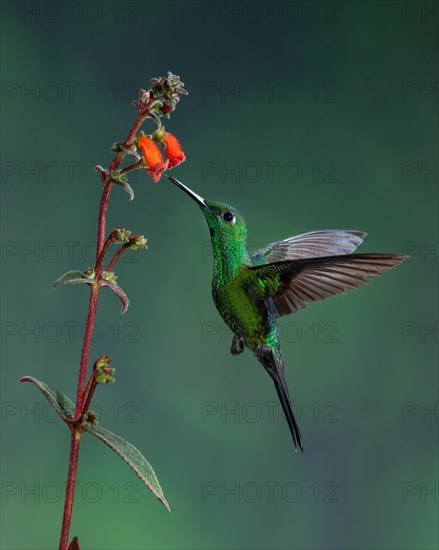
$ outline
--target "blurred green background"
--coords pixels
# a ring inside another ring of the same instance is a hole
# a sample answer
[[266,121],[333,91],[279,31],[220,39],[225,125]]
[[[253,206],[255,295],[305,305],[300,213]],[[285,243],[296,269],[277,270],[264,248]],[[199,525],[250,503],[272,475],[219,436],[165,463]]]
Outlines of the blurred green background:
[[236,359],[229,354],[230,339],[209,295],[212,264],[208,230],[195,204],[164,180],[155,186],[144,173],[129,179],[137,197],[132,203],[120,189],[114,189],[107,227],[124,226],[149,238],[149,251],[126,257],[118,267],[119,282],[132,300],[127,314],[121,318],[116,297],[103,292],[92,358],[107,352],[117,369],[117,384],[99,388],[94,401],[103,425],[136,444],[153,464],[173,511],[168,515],[117,456],[92,437],[84,436],[71,534],[78,536],[82,549],[430,549],[438,547],[437,326],[437,67],[437,5],[433,2],[46,2],[2,1],[2,29],[2,543],[4,549],[43,549],[57,547],[69,448],[68,434],[34,386],[17,384],[19,376],[32,375],[73,396],[89,293],[81,287],[52,290],[50,283],[66,270],[86,267],[92,263],[100,185],[92,166],[109,164],[111,143],[124,139],[136,112],[129,102],[149,80],[170,70],[180,75],[189,91],[165,127],[180,138],[188,160],[173,174],[205,197],[235,205],[247,218],[251,246],[317,229],[350,228],[369,232],[361,251],[411,253],[410,261],[358,291],[313,305],[279,324],[287,376],[304,438],[305,454],[295,454],[271,381],[249,351]]

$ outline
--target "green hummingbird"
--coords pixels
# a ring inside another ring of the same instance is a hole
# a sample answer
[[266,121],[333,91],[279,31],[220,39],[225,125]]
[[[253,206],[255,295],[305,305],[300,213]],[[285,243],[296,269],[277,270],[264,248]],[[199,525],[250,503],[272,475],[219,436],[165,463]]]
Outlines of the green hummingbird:
[[209,228],[214,256],[212,291],[213,300],[222,318],[234,333],[231,349],[233,356],[242,353],[245,347],[250,349],[272,378],[289,427],[296,450],[298,446],[303,453],[302,437],[291,406],[291,401],[285,377],[276,322],[277,318],[295,313],[307,303],[321,300],[367,284],[369,279],[377,277],[402,262],[407,256],[392,254],[351,254],[362,242],[367,233],[350,230],[324,230],[307,233],[269,244],[252,254],[248,252],[246,244],[247,230],[244,218],[233,208],[224,204],[207,201],[173,177],[167,175],[170,181],[185,192],[197,203],[205,217]]

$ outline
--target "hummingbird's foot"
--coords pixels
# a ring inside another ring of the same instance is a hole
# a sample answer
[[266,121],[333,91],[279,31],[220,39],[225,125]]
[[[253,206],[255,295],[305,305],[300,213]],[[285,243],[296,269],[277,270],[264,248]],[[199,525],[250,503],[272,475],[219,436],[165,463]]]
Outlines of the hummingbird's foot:
[[231,347],[231,354],[235,356],[241,354],[244,350],[244,341],[242,337],[237,335],[234,335]]

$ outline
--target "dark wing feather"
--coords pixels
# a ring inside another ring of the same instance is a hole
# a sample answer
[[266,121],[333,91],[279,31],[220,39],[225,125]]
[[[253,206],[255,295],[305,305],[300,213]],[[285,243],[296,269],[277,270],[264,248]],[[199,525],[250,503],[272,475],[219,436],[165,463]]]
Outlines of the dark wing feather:
[[256,266],[274,262],[289,260],[297,260],[338,255],[351,254],[362,243],[366,233],[360,231],[344,230],[323,230],[303,234],[269,244],[252,254],[250,258],[252,266]]
[[279,262],[251,268],[255,276],[255,290],[258,295],[265,298],[267,305],[272,313],[277,316],[283,316],[291,314],[304,307],[307,302],[319,301],[361,286],[367,284],[368,280],[379,276],[402,262],[407,256],[389,254],[356,254],[345,256],[336,256],[304,260]]

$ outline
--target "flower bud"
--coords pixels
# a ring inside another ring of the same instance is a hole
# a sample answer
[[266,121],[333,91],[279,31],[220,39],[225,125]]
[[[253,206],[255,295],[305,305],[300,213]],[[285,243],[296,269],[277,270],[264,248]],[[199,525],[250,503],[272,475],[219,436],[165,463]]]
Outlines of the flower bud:
[[91,280],[93,280],[95,277],[95,272],[93,268],[87,268],[84,273],[87,278]]
[[98,384],[110,383],[114,383],[115,381],[114,377],[115,369],[110,367],[112,360],[111,358],[105,355],[103,355],[97,359],[93,367],[95,379]]
[[128,243],[129,241],[129,237],[131,234],[131,232],[123,228],[119,227],[113,230],[110,235],[111,242],[115,244]]
[[93,368],[93,370],[99,369],[103,367],[108,367],[111,365],[112,359],[106,355],[104,354],[99,357],[95,362]]
[[117,278],[117,277],[114,273],[114,272],[103,271],[102,275],[102,279],[111,283],[116,284]]
[[99,418],[97,414],[93,411],[90,411],[85,414],[84,415],[82,419],[82,424],[84,425],[88,425],[95,426],[99,424],[98,418]]
[[95,373],[96,382],[99,384],[114,383],[115,381],[114,374],[116,369],[107,367],[98,370]]
[[136,235],[129,237],[129,243],[128,247],[134,250],[147,249],[147,239],[143,236],[134,236]]
[[149,101],[150,97],[150,91],[147,91],[143,89],[140,89],[139,92],[139,100],[144,104],[145,104]]
[[167,134],[164,130],[164,128],[163,127],[154,132],[154,133],[152,136],[152,140],[159,143],[163,144]]

